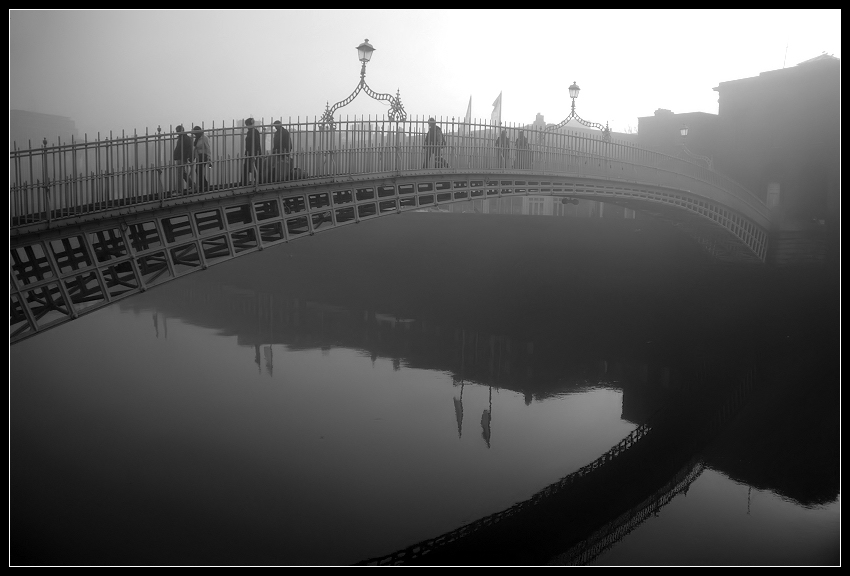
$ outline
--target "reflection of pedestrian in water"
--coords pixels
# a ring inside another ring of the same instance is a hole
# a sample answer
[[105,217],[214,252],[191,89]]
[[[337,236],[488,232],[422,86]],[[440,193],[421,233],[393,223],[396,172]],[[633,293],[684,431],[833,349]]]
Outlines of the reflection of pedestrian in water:
[[453,398],[455,412],[458,430],[458,437],[461,438],[462,434],[463,407],[462,401],[464,383],[462,379],[461,383],[461,387],[460,398]]
[[488,448],[490,448],[490,438],[491,432],[490,428],[491,414],[489,410],[484,410],[482,414],[481,420],[482,430],[482,436],[486,443]]
[[492,388],[489,388],[489,408],[483,411],[481,419],[482,431],[482,436],[487,444],[488,450],[490,447],[491,429],[490,425],[491,421],[492,407]]

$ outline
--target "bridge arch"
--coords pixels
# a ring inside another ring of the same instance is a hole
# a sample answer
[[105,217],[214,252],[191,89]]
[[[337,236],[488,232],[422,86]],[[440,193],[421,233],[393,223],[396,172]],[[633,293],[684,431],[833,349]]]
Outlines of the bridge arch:
[[[38,151],[44,182],[16,182],[12,187],[10,258],[10,339],[13,343],[158,284],[229,259],[320,232],[384,216],[460,202],[522,196],[584,199],[624,205],[676,221],[698,237],[707,230],[722,236],[727,252],[764,262],[770,222],[767,207],[753,195],[719,175],[687,161],[628,145],[585,136],[532,133],[530,139],[539,143],[522,169],[493,166],[489,140],[470,136],[469,127],[453,131],[445,156],[450,167],[424,168],[421,142],[414,122],[409,124],[403,137],[379,142],[386,132],[376,124],[353,131],[351,146],[315,130],[310,149],[267,159],[313,166],[317,174],[296,180],[255,178],[252,183],[223,185],[201,194],[174,197],[161,190],[163,170],[178,173],[179,166],[154,164],[142,171],[129,160],[119,171],[82,181],[59,170],[51,180],[46,165],[63,166],[62,159],[77,152],[75,144],[27,151],[31,158]],[[222,172],[234,176],[249,159],[225,157],[217,161]],[[103,142],[103,148],[148,146],[147,135],[140,142]],[[93,184],[98,196],[77,195],[76,190],[90,190]],[[22,154],[12,153],[12,164],[20,163]],[[219,134],[225,143],[232,133]],[[90,142],[80,152],[89,155]]]

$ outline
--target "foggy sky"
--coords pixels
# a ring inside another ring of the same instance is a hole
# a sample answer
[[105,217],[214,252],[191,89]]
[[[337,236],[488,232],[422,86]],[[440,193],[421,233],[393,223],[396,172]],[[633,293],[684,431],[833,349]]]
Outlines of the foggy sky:
[[[561,122],[571,111],[567,87],[575,80],[582,89],[575,108],[582,118],[623,130],[662,107],[677,112],[717,112],[717,93],[711,89],[719,83],[789,66],[826,52],[840,58],[840,10],[658,11],[589,10],[519,11],[492,10],[72,11],[10,11],[10,108],[71,117],[82,134],[194,124],[219,125],[250,116],[260,119],[317,116],[334,103],[347,97],[358,84],[360,68],[355,47],[367,38],[376,50],[367,68],[366,81],[377,92],[399,94],[409,115],[463,117],[471,95],[473,118],[489,119],[494,99],[503,92],[503,122],[529,123],[541,112],[547,122]],[[389,107],[361,93],[342,114],[384,114]]]

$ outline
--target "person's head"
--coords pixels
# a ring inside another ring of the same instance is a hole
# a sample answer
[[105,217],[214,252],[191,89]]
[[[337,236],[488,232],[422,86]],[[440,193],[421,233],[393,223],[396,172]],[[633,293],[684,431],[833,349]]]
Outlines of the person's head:
[[278,130],[282,128],[282,124],[280,120],[277,120],[273,122],[273,124],[275,129]]
[[203,129],[199,126],[194,126],[191,132],[197,136],[202,136],[203,134]]
[[176,132],[178,133],[182,133],[184,132],[184,128],[182,125],[178,125],[175,129]]
[[429,127],[433,128],[434,127],[436,126],[436,120],[432,117],[430,117],[428,121]]
[[253,127],[254,123],[254,119],[252,118],[247,118],[244,123],[245,125],[246,126]]

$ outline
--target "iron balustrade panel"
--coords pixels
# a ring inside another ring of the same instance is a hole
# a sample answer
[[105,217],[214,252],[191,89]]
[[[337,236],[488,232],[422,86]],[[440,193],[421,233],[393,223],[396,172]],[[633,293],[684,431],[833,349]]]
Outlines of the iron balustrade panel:
[[353,202],[353,197],[352,190],[340,190],[332,192],[333,203],[336,207],[338,205],[349,204]]
[[[466,200],[491,189],[508,194],[550,186],[550,193],[605,201],[632,200],[663,203],[690,212],[728,230],[760,258],[766,253],[767,234],[751,218],[693,193],[581,179],[544,180],[475,178],[448,181],[416,180],[391,185],[379,184],[354,189],[295,194],[290,190],[264,191],[247,203],[237,197],[230,200],[233,204],[190,210],[192,205],[162,208],[158,216],[139,217],[134,221],[121,217],[96,229],[21,246],[11,249],[10,340],[14,342],[143,289],[262,247],[383,214]],[[380,190],[395,197],[378,198]]]
[[303,196],[295,196],[291,197],[283,198],[284,213],[288,215],[295,214],[306,211],[306,203]]
[[[203,127],[212,147],[209,162],[201,164],[194,158],[185,163],[173,159],[179,134],[174,131],[109,135],[91,140],[19,145],[14,142],[10,154],[10,209],[11,227],[134,205],[163,201],[190,184],[189,195],[229,190],[249,192],[299,181],[343,175],[368,175],[376,173],[418,171],[424,165],[426,122],[424,118],[397,122],[384,118],[340,118],[329,131],[320,119],[282,122],[290,134],[291,151],[269,150],[275,127],[263,119],[256,127],[266,139],[258,156],[248,156],[245,150],[246,127],[238,125]],[[671,186],[698,183],[708,191],[721,193],[747,205],[763,219],[770,219],[764,203],[738,184],[704,165],[701,159],[674,156],[601,136],[562,130],[557,132],[526,128],[528,147],[518,151],[512,142],[508,166],[500,165],[493,127],[483,122],[458,122],[439,119],[446,143],[440,147],[440,156],[455,170],[526,170],[538,173],[556,173],[615,177]],[[210,188],[200,188],[198,180],[207,180]],[[506,127],[513,135],[518,127]]]

